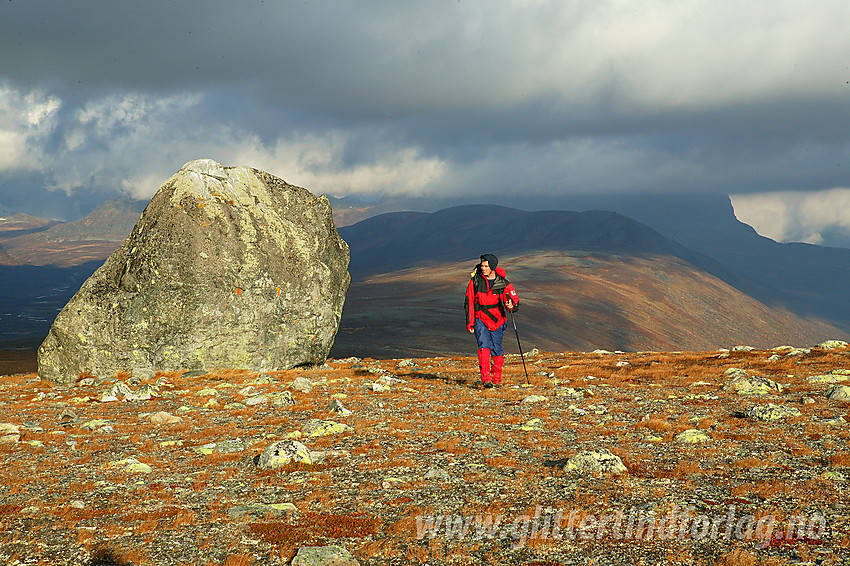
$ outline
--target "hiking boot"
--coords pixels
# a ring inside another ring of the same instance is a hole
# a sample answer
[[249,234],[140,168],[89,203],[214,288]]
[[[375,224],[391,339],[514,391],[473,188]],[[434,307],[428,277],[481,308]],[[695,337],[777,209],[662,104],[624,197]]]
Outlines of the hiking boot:
[[490,388],[494,387],[494,384],[492,382],[488,381],[483,383],[483,387],[486,389],[490,389]]

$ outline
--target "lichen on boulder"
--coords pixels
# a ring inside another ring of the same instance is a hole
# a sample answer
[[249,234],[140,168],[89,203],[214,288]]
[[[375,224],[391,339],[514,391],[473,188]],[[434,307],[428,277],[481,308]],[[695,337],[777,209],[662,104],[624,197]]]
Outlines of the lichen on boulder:
[[59,314],[38,352],[39,376],[53,381],[70,382],[83,372],[105,377],[136,368],[153,368],[164,371],[191,370],[209,371],[219,368],[276,370],[324,362],[333,343],[349,283],[349,248],[336,231],[327,198],[313,194],[262,171],[245,167],[225,167],[209,159],[189,162],[159,189],[120,248],[93,274]]

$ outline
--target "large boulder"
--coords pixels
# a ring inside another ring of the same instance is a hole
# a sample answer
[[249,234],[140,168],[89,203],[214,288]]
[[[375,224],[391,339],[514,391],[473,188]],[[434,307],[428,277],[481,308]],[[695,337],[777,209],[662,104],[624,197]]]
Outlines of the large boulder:
[[225,167],[211,160],[190,161],[161,187],[142,214],[129,237],[84,284],[57,317],[37,354],[40,377],[66,383],[85,371],[101,377],[142,367],[163,370],[212,370],[218,368],[274,370],[324,362],[333,343],[349,283],[349,248],[334,228],[329,201],[264,172],[247,167]]

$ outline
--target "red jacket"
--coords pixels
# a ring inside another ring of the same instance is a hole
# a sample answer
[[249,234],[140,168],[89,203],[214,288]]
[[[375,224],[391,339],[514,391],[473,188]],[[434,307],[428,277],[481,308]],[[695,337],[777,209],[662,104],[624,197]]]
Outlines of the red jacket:
[[507,322],[505,302],[509,297],[514,304],[512,311],[516,310],[518,303],[518,296],[514,287],[506,278],[506,272],[501,268],[497,267],[493,270],[496,275],[495,279],[489,280],[484,277],[477,267],[471,278],[467,287],[464,305],[466,313],[467,329],[472,329],[476,318],[480,319],[489,330],[496,330]]

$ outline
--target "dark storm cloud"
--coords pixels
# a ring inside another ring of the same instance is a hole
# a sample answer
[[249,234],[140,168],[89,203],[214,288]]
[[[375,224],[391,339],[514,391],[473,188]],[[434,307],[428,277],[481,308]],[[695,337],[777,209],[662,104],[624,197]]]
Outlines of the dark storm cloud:
[[850,19],[850,3],[836,1],[670,2],[648,0],[640,3],[570,1],[478,2],[50,2],[14,0],[0,4],[0,142],[8,151],[0,159],[0,205],[12,185],[7,179],[35,172],[66,193],[91,190],[149,195],[184,162],[199,157],[260,167],[318,192],[343,193],[482,194],[512,191],[520,185],[531,194],[685,190],[747,193],[786,190],[808,191],[850,186],[850,43],[843,28]]

